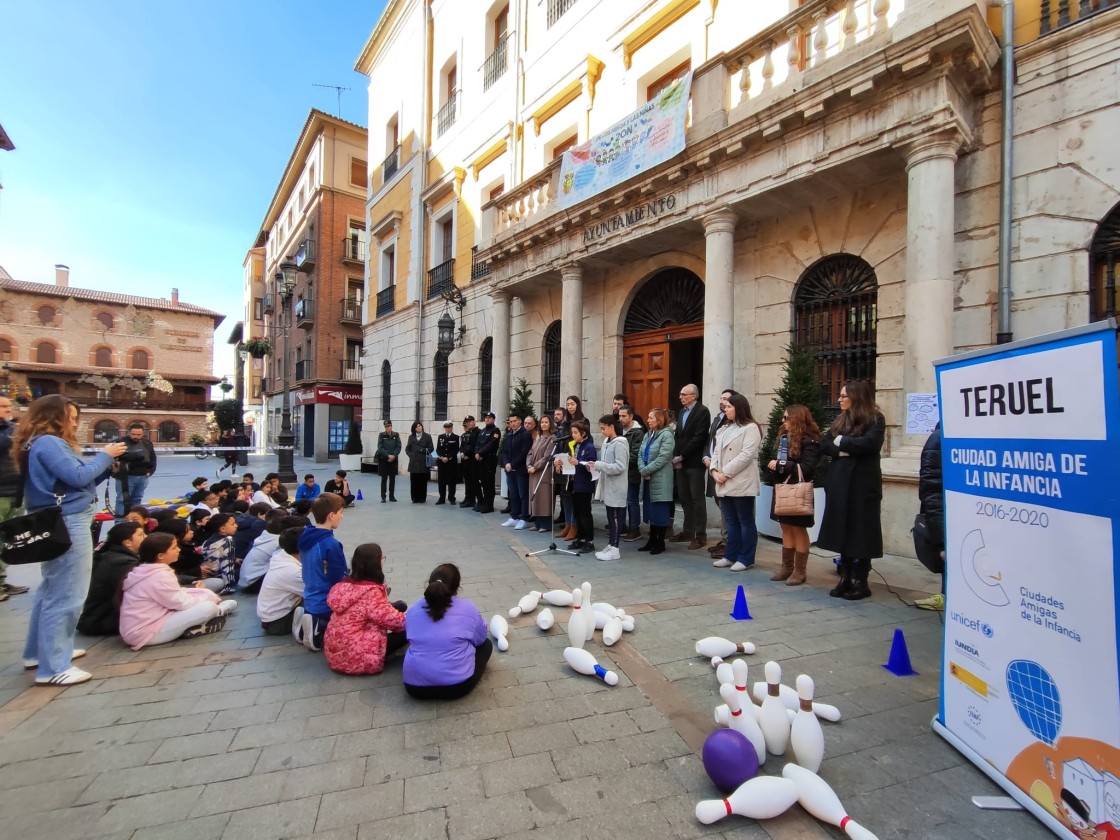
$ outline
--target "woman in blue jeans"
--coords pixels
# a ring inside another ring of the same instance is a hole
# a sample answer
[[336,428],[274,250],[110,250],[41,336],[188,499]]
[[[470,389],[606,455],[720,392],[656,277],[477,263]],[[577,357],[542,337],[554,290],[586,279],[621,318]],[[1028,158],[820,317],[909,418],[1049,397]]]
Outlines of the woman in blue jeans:
[[79,409],[73,402],[61,395],[48,395],[33,402],[12,447],[25,480],[24,503],[28,513],[53,506],[61,497],[61,513],[72,544],[63,555],[41,564],[42,581],[36,592],[24,653],[24,667],[36,669],[35,684],[65,686],[87,682],[92,675],[72,665],[71,660],[85,654],[85,650],[74,650],[74,634],[91,576],[93,547],[90,527],[97,484],[109,475],[114,460],[126,450],[126,444],[119,442],[108,444],[88,462],[74,454],[80,449],[76,439]]
[[760,490],[758,456],[761,444],[760,424],[752,417],[748,400],[740,394],[731,394],[727,399],[726,422],[717,433],[710,463],[710,471],[727,530],[727,545],[723,557],[712,564],[718,567],[729,567],[733,571],[742,571],[754,566],[757,544],[757,530],[755,522],[755,502]]

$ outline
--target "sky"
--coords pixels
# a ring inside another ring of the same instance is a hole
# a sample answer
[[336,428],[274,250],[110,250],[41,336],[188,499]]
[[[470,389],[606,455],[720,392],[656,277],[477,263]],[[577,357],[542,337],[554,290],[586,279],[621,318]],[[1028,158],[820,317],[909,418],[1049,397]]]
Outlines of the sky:
[[[215,376],[233,375],[234,359],[227,338],[242,314],[242,266],[311,107],[366,125],[369,81],[352,67],[384,8],[385,0],[329,0],[321,3],[286,0],[195,0],[170,4],[149,0],[55,0],[0,3],[0,121],[16,148],[0,154],[0,264],[17,280],[53,283],[56,262],[70,266],[70,286],[165,298],[177,287],[181,300],[226,314],[215,334]],[[344,86],[340,112],[336,89],[313,87],[314,83]]]

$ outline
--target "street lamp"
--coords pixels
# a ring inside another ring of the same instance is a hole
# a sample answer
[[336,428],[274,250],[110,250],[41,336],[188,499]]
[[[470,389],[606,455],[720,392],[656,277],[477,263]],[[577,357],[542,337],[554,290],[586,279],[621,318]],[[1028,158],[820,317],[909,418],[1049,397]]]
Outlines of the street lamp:
[[289,339],[291,316],[291,301],[294,294],[298,269],[292,258],[288,256],[280,265],[275,277],[277,292],[282,305],[283,319],[283,399],[280,431],[278,437],[278,473],[280,481],[284,483],[294,483],[296,479],[293,462],[294,452],[294,439],[291,422],[289,349]]

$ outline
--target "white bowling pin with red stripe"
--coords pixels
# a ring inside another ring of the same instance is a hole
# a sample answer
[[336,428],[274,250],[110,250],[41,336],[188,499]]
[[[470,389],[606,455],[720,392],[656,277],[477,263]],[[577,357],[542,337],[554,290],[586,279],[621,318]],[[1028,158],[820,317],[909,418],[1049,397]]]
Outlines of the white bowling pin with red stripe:
[[782,774],[784,778],[793,782],[797,791],[797,800],[805,810],[821,821],[837,826],[850,837],[856,840],[878,840],[874,834],[850,818],[834,791],[819,775],[793,763],[788,763],[783,769]]
[[696,805],[695,813],[697,820],[704,824],[711,824],[733,814],[744,816],[758,820],[774,818],[789,809],[798,799],[797,787],[787,779],[774,776],[757,776],[746,781],[724,800],[703,800]]

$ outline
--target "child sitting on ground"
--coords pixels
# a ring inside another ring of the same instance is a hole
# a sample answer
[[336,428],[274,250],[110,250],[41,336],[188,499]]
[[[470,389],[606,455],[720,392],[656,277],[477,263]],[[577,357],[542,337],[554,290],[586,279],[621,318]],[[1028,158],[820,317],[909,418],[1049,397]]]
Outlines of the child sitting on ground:
[[189,498],[200,491],[204,492],[209,489],[209,482],[207,478],[200,475],[191,481],[192,489],[189,493],[183,493],[183,498]]
[[311,651],[320,650],[323,636],[331,616],[327,598],[331,588],[349,573],[342,544],[333,535],[341,523],[344,515],[342,498],[333,494],[323,494],[311,505],[315,526],[307,528],[300,537],[298,545],[301,557],[304,586],[304,614],[298,627],[293,627],[293,636]]
[[204,565],[203,569],[209,577],[220,577],[223,585],[217,594],[224,595],[233,593],[236,589],[238,571],[237,567],[233,536],[237,528],[237,522],[231,514],[220,513],[210,518],[210,530],[213,535],[203,546]]
[[130,508],[125,517],[124,521],[136,522],[142,526],[146,535],[154,531],[158,523],[151,515],[146,506],[138,505]]
[[128,574],[139,562],[139,548],[147,535],[142,525],[126,519],[109,530],[104,546],[94,554],[92,572],[88,592],[77,627],[82,634],[92,636],[118,635],[119,630],[119,610],[123,582]]
[[321,490],[319,486],[315,481],[313,474],[305,474],[303,483],[297,489],[295,499],[296,501],[307,500],[313,501],[320,496]]
[[404,647],[406,640],[404,633],[406,602],[389,603],[382,565],[382,549],[377,543],[368,543],[356,547],[351,562],[351,575],[333,586],[327,600],[332,613],[324,638],[324,650],[328,665],[335,672],[346,674],[378,674],[383,670],[386,658]]
[[263,532],[253,541],[252,545],[242,561],[238,578],[240,591],[247,594],[255,593],[259,588],[268,569],[272,555],[278,548],[278,541],[288,515],[282,509],[273,509],[265,515]]
[[301,525],[283,530],[279,536],[277,549],[270,558],[268,569],[260,586],[256,609],[263,628],[268,635],[285,635],[292,632],[294,625],[298,625],[303,613],[302,606],[304,589],[298,543],[305,526]]
[[188,638],[218,632],[224,627],[225,617],[236,609],[236,601],[221,599],[204,587],[182,588],[170,566],[179,557],[179,546],[174,536],[168,533],[155,533],[145,538],[140,547],[139,555],[140,563],[125,578],[120,615],[120,632],[122,640],[136,651],[148,645],[164,644],[180,637]]

